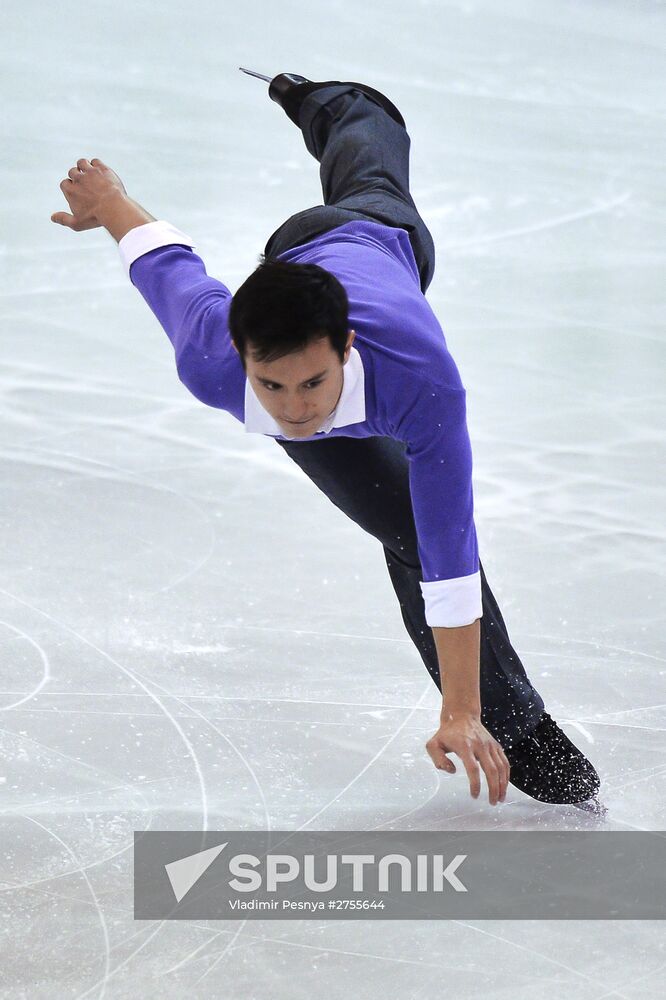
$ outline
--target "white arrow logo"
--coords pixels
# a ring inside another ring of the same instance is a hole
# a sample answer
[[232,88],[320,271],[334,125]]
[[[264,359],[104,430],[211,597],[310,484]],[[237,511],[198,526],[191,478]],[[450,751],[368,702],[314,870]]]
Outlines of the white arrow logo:
[[196,853],[165,865],[165,868],[177,901],[179,902],[206,871],[221,852],[226,847],[228,842]]

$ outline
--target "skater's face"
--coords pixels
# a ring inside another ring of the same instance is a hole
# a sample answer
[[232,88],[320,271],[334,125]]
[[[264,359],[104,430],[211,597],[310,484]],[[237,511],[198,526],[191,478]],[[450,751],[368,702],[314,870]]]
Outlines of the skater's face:
[[259,362],[253,359],[251,349],[246,352],[245,359],[246,374],[261,404],[277,422],[285,435],[289,437],[307,437],[315,434],[321,425],[336,407],[343,387],[343,366],[347,362],[355,335],[354,331],[350,329],[345,350],[343,362],[332,347],[328,337],[310,342],[302,351],[291,353],[271,362]]

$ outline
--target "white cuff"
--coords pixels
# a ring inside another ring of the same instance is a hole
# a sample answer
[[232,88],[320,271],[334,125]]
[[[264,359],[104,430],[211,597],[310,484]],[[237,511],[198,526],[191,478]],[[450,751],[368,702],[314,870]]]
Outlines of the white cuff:
[[482,617],[481,580],[480,570],[476,573],[468,576],[445,580],[420,583],[425,605],[425,615],[427,624],[432,627],[459,627],[470,624]]
[[168,222],[161,220],[141,225],[130,230],[119,242],[118,247],[126,276],[130,278],[130,266],[138,258],[156,248],[169,245],[183,245],[193,248],[196,244],[186,235]]

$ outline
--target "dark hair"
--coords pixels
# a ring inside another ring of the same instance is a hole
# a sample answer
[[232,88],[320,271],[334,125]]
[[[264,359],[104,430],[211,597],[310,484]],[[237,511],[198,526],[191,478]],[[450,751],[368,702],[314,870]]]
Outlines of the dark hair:
[[238,289],[232,299],[229,316],[230,333],[245,367],[245,354],[251,350],[253,358],[258,361],[272,361],[303,349],[312,341],[328,337],[335,352],[343,361],[348,332],[348,299],[345,289],[334,275],[315,264],[303,264],[267,259],[261,255],[260,264]]

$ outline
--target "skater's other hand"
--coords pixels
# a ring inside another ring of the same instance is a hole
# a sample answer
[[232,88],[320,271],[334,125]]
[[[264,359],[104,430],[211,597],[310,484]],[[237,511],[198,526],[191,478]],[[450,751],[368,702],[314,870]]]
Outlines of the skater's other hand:
[[455,774],[456,767],[446,754],[454,753],[461,759],[468,775],[471,797],[478,798],[481,788],[480,767],[484,772],[488,785],[490,805],[494,805],[505,800],[510,770],[510,765],[500,745],[486,729],[476,715],[469,713],[462,713],[458,715],[446,715],[443,710],[440,720],[440,728],[426,744],[426,749],[436,768]]
[[70,207],[72,214],[65,212],[56,212],[50,217],[52,221],[78,232],[102,226],[96,215],[101,204],[114,195],[127,196],[123,183],[114,171],[97,158],[89,160],[82,158],[77,161],[77,165],[69,170],[68,177],[61,182],[60,187]]

